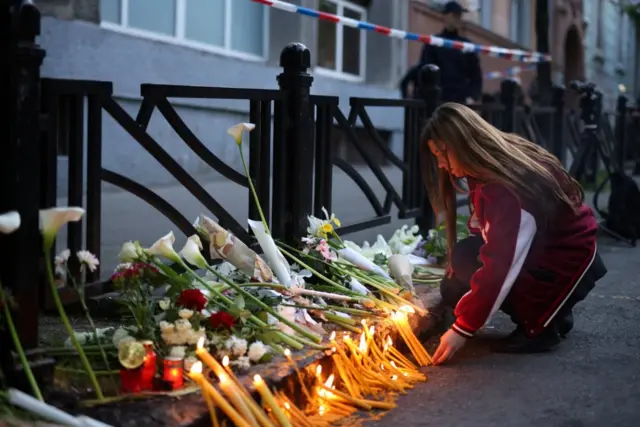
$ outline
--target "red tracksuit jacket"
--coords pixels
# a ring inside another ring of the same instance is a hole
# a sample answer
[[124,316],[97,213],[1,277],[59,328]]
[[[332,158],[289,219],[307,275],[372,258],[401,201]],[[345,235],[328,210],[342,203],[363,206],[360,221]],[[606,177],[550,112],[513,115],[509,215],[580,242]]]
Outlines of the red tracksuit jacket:
[[[598,225],[591,209],[584,204],[577,213],[567,209],[558,216],[549,227],[540,230],[541,226],[534,216],[535,209],[518,199],[512,191],[499,184],[480,184],[468,178],[469,195],[473,210],[468,226],[472,233],[481,234],[485,243],[480,250],[480,257],[483,265],[472,277],[470,291],[461,298],[455,309],[456,321],[452,328],[464,337],[470,337],[488,321],[507,299],[511,314],[529,336],[537,335],[546,327],[569,297],[593,261],[596,253],[596,234]],[[538,271],[546,271],[546,279],[540,280]],[[539,203],[544,203],[542,194]]]

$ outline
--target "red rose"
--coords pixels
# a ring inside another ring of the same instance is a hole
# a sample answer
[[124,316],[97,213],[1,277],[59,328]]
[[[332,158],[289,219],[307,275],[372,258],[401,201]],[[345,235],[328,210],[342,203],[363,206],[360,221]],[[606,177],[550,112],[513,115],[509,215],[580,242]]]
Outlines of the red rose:
[[221,311],[211,315],[209,319],[212,329],[230,329],[234,326],[235,322],[234,316],[227,312]]
[[194,310],[199,312],[205,308],[207,302],[207,298],[205,296],[200,290],[194,289],[189,289],[181,292],[179,296],[177,301],[177,305],[181,306],[188,309]]

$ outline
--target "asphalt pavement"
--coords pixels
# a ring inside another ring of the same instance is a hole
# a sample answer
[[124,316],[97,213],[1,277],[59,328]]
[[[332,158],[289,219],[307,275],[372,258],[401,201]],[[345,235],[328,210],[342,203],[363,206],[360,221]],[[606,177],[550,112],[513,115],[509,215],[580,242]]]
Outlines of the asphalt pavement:
[[[475,338],[466,345],[447,366],[426,368],[428,380],[398,399],[398,407],[378,421],[365,423],[366,427],[401,426],[475,427],[606,427],[640,427],[640,278],[640,247],[631,248],[602,236],[598,245],[609,271],[585,300],[575,307],[575,328],[561,345],[550,353],[533,355],[505,355],[492,353],[489,348],[492,340],[510,333],[514,326],[506,316],[499,315]],[[437,343],[437,337],[427,346],[433,351]]]

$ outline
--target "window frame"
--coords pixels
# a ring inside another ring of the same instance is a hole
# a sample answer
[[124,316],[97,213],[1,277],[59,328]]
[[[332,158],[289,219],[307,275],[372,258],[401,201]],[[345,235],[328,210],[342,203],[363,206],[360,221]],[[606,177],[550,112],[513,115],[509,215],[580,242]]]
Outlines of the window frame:
[[[336,65],[335,69],[328,68],[316,65],[314,71],[318,75],[354,82],[364,82],[366,78],[366,62],[367,58],[366,31],[360,29],[356,29],[360,35],[360,54],[359,63],[360,73],[357,75],[342,71],[343,67],[344,33],[344,25],[341,23],[336,23],[336,44],[335,48],[336,52]],[[336,5],[336,16],[344,16],[344,11],[345,7],[350,10],[360,14],[360,21],[366,21],[367,17],[367,9],[359,4],[346,0],[325,0]],[[318,51],[319,31],[316,26],[316,51]]]
[[481,0],[480,7],[480,17],[479,22],[482,27],[489,30],[493,30],[493,0]]
[[[120,22],[116,23],[100,19],[100,26],[105,29],[141,38],[170,44],[244,60],[259,62],[266,62],[268,58],[270,29],[270,8],[263,6],[263,14],[262,55],[258,55],[246,52],[231,49],[231,31],[232,11],[231,6],[234,0],[225,0],[224,35],[224,46],[218,46],[185,38],[187,0],[175,0],[174,20],[175,30],[173,35],[168,35],[129,26],[129,5],[131,0],[120,0]],[[99,0],[103,1],[114,1],[112,0]]]
[[[509,36],[511,40],[524,47],[530,47],[531,43],[531,31],[529,18],[530,4],[530,0],[522,1],[524,0],[511,0],[509,4],[510,11],[509,12],[510,17]],[[514,18],[513,13],[514,5],[516,10],[515,21]]]

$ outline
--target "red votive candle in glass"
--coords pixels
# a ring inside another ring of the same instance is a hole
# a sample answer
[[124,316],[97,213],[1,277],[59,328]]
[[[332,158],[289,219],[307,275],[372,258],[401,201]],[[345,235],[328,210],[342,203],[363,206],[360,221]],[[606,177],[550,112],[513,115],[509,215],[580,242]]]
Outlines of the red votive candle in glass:
[[142,376],[143,368],[142,367],[135,369],[120,369],[120,381],[121,387],[120,392],[123,394],[133,394],[141,392],[143,389],[143,385]]
[[157,367],[156,365],[157,361],[157,356],[154,350],[153,341],[148,340],[142,342],[146,351],[146,355],[142,367],[142,375],[141,373],[142,388],[145,390],[153,390],[153,380],[155,376]]
[[174,390],[179,388],[183,386],[184,382],[183,374],[184,374],[183,362],[183,358],[173,357],[168,357],[163,360],[163,380],[171,384]]

